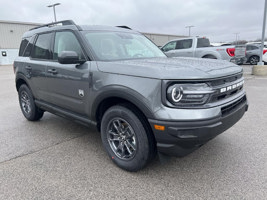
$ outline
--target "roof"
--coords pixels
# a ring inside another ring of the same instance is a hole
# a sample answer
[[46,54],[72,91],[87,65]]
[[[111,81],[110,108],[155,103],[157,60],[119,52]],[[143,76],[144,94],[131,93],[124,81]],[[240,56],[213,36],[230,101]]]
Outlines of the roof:
[[41,25],[33,28],[26,32],[23,36],[24,37],[28,37],[34,35],[34,34],[44,32],[56,30],[62,30],[66,29],[73,30],[77,30],[82,31],[80,30],[97,31],[118,31],[129,32],[133,32],[137,33],[137,31],[134,31],[128,28],[122,27],[105,26],[99,25],[84,25],[80,26],[75,24],[72,20],[62,20],[64,21],[53,22],[55,23],[43,24]]

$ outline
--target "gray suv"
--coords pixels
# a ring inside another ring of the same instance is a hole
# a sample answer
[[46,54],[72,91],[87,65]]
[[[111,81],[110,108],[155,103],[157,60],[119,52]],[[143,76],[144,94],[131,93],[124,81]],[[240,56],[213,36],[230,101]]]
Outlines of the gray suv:
[[163,52],[149,40],[138,32],[122,27],[94,26],[79,26],[70,20],[47,24],[30,30],[23,35],[18,58],[14,61],[14,67],[16,86],[18,92],[20,107],[25,118],[31,121],[37,121],[41,119],[45,111],[95,127],[100,131],[103,145],[112,161],[123,169],[130,171],[137,171],[141,169],[154,158],[157,153],[175,156],[183,156],[191,152],[235,124],[243,115],[248,108],[247,98],[244,89],[244,80],[241,67],[227,61],[195,58],[167,58]]

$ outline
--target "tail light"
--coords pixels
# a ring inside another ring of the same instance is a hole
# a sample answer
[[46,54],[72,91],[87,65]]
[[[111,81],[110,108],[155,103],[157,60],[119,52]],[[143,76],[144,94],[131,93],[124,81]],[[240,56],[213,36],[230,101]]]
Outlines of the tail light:
[[267,49],[264,49],[263,52],[264,55],[267,51]]
[[229,56],[234,57],[235,55],[235,48],[227,48],[226,50]]

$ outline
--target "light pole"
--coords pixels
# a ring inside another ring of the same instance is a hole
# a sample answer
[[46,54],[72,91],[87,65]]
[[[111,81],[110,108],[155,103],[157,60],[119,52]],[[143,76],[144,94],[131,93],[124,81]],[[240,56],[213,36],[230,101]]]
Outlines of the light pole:
[[239,33],[234,33],[236,36],[236,45],[238,45],[238,39]]
[[196,27],[192,25],[184,27],[189,29],[189,38],[191,36],[190,33],[192,27]]
[[56,18],[55,6],[61,5],[59,4],[61,3],[57,3],[49,5],[46,7],[53,7],[54,16],[55,22],[57,21]]
[[264,62],[262,62],[263,51],[265,36],[265,30],[266,18],[267,4],[267,0],[265,0],[264,12],[263,19],[262,35],[261,45],[260,50],[260,59],[258,63],[258,65],[264,65]]

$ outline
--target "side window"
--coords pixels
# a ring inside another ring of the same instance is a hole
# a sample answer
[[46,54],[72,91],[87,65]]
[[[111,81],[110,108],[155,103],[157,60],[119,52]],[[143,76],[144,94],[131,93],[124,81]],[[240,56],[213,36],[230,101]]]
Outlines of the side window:
[[198,38],[197,41],[197,48],[210,47],[210,43],[208,39],[204,38]]
[[176,41],[171,41],[173,42],[170,42],[163,47],[162,50],[165,52],[172,50],[174,50],[176,46]]
[[251,50],[256,50],[260,48],[256,46],[251,46]]
[[176,45],[176,49],[187,49],[192,47],[192,39],[187,39],[185,40],[178,40]]
[[31,38],[24,38],[21,43],[20,45],[19,52],[19,56],[23,56],[23,54],[29,42],[29,39]]
[[38,35],[38,37],[35,44],[33,48],[32,55],[31,57],[33,58],[42,59],[49,59],[51,58],[50,47],[51,37],[52,33],[45,33],[47,34],[42,34]]
[[82,52],[82,49],[76,37],[72,32],[67,31],[65,32],[57,32],[55,38],[54,48],[53,55],[53,60],[57,60],[58,59],[58,55],[63,51],[73,51],[77,53],[80,59],[84,59],[84,56]]
[[31,37],[30,41],[28,43],[28,45],[27,45],[25,50],[23,54],[23,57],[29,57],[31,53],[32,47],[33,49],[33,44],[35,36],[34,36],[32,37]]

